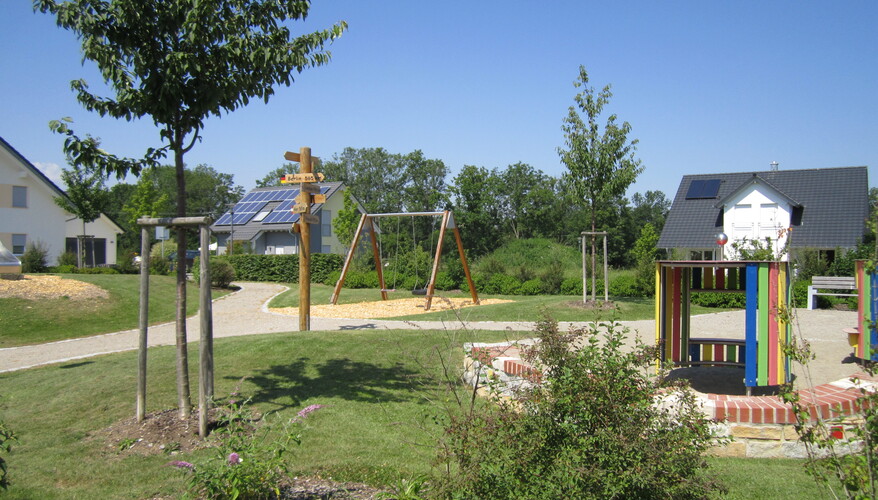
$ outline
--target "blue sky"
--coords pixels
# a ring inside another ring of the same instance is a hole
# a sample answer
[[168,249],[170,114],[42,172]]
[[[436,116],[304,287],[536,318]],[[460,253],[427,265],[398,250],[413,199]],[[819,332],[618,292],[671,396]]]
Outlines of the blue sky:
[[[630,123],[644,171],[630,191],[662,190],[672,199],[683,174],[763,170],[776,160],[782,169],[869,165],[872,186],[878,184],[878,29],[878,2],[724,2],[446,1],[442,2],[315,0],[308,21],[292,24],[296,32],[312,31],[344,19],[350,30],[332,46],[333,60],[328,66],[304,71],[290,88],[280,88],[268,105],[258,102],[219,119],[209,119],[202,142],[186,157],[188,165],[207,163],[249,189],[261,176],[282,164],[284,151],[310,145],[313,155],[327,158],[347,147],[381,147],[399,154],[421,149],[428,157],[442,159],[454,173],[467,164],[499,169],[521,160],[555,177],[565,171],[556,151],[564,142],[561,125],[576,92],[572,84],[584,64],[595,87],[612,84],[614,96],[607,109]],[[33,12],[28,0],[0,1],[0,135],[50,175],[64,164],[60,137],[48,131],[48,120],[71,116],[78,131],[101,137],[105,149],[120,155],[137,156],[160,139],[150,121],[123,122],[95,117],[80,107],[69,90],[70,79],[85,78],[95,90],[101,81],[93,67],[82,66],[76,37],[56,27],[51,17]]]

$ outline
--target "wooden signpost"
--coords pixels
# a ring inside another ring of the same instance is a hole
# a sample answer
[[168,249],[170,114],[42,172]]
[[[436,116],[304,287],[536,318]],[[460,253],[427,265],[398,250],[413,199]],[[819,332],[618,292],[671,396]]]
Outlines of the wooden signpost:
[[320,187],[315,183],[323,181],[325,177],[323,173],[313,173],[312,160],[319,160],[311,155],[310,147],[301,147],[299,153],[287,152],[283,155],[286,160],[300,163],[300,172],[296,174],[286,174],[281,182],[285,184],[290,183],[300,183],[300,193],[296,200],[296,204],[292,208],[292,212],[300,215],[300,220],[292,226],[293,232],[300,235],[299,256],[299,280],[300,284],[299,307],[299,331],[310,331],[310,224],[319,224],[320,220],[316,215],[311,214],[311,204],[314,202],[325,203],[325,196],[320,194]]

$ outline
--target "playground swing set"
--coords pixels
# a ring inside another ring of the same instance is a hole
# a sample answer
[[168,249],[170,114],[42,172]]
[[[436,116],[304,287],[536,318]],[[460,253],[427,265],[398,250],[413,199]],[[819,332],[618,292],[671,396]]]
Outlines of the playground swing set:
[[[656,345],[660,347],[660,364],[667,366],[735,366],[744,368],[744,385],[749,396],[753,387],[777,386],[791,381],[791,363],[782,346],[791,342],[791,327],[784,312],[790,303],[790,271],[788,262],[760,261],[657,261],[656,268]],[[691,336],[690,297],[693,292],[740,293],[746,296],[745,339],[697,338]]]
[[[398,273],[394,272],[394,279],[390,288],[386,285],[383,269],[383,257],[381,247],[376,236],[375,219],[384,218],[397,218],[397,231],[399,227],[399,220],[403,217],[432,217],[434,221],[434,228],[436,218],[441,216],[441,221],[438,239],[436,243],[432,268],[429,279],[423,288],[417,286],[412,290],[412,294],[426,297],[424,311],[430,310],[435,289],[435,284],[442,251],[442,244],[447,230],[450,229],[455,239],[460,259],[470,291],[473,304],[479,304],[478,296],[465,255],[462,241],[452,212],[448,210],[436,212],[410,212],[367,214],[362,215],[343,266],[341,274],[335,286],[331,299],[333,305],[337,304],[338,298],[364,229],[368,231],[372,249],[382,300],[388,300],[388,292],[396,291],[396,277]],[[399,251],[399,238],[397,238],[396,246],[397,256]]]

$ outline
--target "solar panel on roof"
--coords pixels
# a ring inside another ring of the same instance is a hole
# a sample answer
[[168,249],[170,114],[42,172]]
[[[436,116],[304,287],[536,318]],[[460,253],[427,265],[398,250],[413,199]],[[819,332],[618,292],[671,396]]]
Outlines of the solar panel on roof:
[[[236,204],[233,210],[222,215],[217,221],[215,225],[245,224],[269,202],[266,201],[241,201]],[[234,212],[234,218],[232,215]]]
[[712,199],[717,197],[720,185],[721,185],[721,179],[708,179],[704,180],[691,180],[686,196],[686,199]]

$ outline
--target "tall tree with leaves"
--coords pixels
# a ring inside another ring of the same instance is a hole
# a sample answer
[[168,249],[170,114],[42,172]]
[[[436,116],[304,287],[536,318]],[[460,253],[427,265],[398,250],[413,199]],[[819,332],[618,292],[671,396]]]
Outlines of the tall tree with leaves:
[[[602,128],[599,120],[612,94],[609,84],[599,92],[589,85],[589,79],[585,67],[580,65],[578,78],[573,87],[581,90],[575,97],[575,106],[570,106],[562,128],[564,132],[566,149],[559,147],[558,151],[569,172],[565,173],[575,198],[584,200],[588,205],[591,218],[591,231],[596,232],[596,212],[599,206],[623,194],[643,169],[640,165],[640,160],[635,158],[637,140],[628,138],[631,128],[628,122],[618,123],[616,114],[610,114]],[[591,268],[595,270],[596,260],[595,238],[591,239]],[[592,279],[592,301],[596,296],[595,283]]]
[[[148,149],[142,159],[119,158],[100,149],[92,136],[79,137],[66,120],[50,123],[54,130],[67,136],[64,148],[77,164],[100,168],[121,178],[128,173],[137,175],[144,166],[154,165],[169,153],[173,155],[177,184],[177,216],[186,215],[185,156],[199,140],[207,118],[231,112],[257,98],[267,103],[278,85],[289,86],[293,81],[293,73],[328,63],[331,55],[323,47],[342,34],[347,26],[343,21],[325,30],[298,36],[293,35],[287,21],[305,19],[310,9],[310,0],[275,1],[271,0],[35,0],[35,9],[52,14],[60,27],[73,31],[80,41],[84,61],[94,61],[114,96],[104,97],[92,93],[84,80],[75,80],[71,84],[79,102],[88,110],[117,119],[130,120],[147,117],[158,127],[161,147]],[[191,411],[186,350],[186,267],[180,264],[177,268],[177,381],[180,416],[187,417]],[[186,249],[186,230],[177,229],[178,247]]]
[[[86,224],[98,219],[109,204],[109,193],[105,186],[105,175],[98,169],[78,165],[70,161],[70,168],[62,170],[61,177],[66,187],[66,197],[62,196],[54,198],[56,204],[66,211],[80,219],[82,223],[82,234],[78,237],[77,266],[82,268],[85,264],[84,260],[85,244],[87,239]],[[92,252],[92,266],[95,265],[94,252]]]

